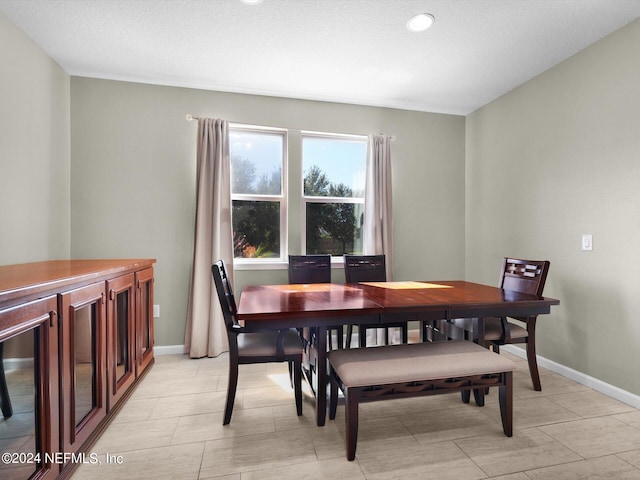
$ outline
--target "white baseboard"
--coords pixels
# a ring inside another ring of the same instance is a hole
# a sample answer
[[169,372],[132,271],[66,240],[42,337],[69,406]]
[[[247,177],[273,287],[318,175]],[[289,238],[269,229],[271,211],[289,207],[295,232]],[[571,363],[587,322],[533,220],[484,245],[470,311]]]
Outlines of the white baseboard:
[[[589,387],[597,391],[631,406],[640,409],[640,396],[634,394],[590,376],[538,355],[537,360],[539,366],[547,369],[581,384]],[[505,345],[500,348],[519,357],[526,359],[526,350],[512,345]]]
[[154,355],[158,356],[167,355],[181,355],[187,353],[187,349],[186,349],[185,345],[171,345],[167,346],[154,346]]

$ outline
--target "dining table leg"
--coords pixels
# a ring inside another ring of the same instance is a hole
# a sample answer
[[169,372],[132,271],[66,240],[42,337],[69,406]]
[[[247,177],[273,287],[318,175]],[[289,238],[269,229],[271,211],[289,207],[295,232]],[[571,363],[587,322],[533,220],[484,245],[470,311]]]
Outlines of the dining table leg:
[[317,379],[316,402],[316,408],[317,426],[324,426],[326,417],[327,399],[327,326],[319,326],[317,330]]

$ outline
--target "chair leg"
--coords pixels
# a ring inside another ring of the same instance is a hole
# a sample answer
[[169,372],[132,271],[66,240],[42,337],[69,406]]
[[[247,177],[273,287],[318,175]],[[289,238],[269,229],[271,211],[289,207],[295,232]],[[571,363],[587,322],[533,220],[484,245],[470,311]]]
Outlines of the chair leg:
[[340,326],[336,328],[337,342],[337,348],[339,349],[343,349],[344,347],[344,326]]
[[534,337],[530,335],[527,340],[527,345],[526,347],[528,364],[534,390],[537,391],[541,391],[541,385],[537,363],[535,343]]
[[364,326],[360,325],[359,328],[359,347],[365,347],[367,346],[366,337],[366,333],[367,329]]
[[330,371],[328,374],[331,380],[330,392],[329,405],[329,419],[334,420],[336,416],[337,411],[338,395],[338,388],[339,390],[338,384],[332,373],[331,368],[332,368],[330,365]]
[[3,345],[4,344],[0,343],[0,405],[2,413],[4,418],[8,418],[13,415],[13,411],[5,375],[3,360]]
[[461,396],[463,403],[469,403],[470,401],[470,390],[462,390],[461,392]]
[[237,387],[238,377],[238,364],[237,359],[230,358],[229,371],[229,375],[226,404],[224,416],[223,425],[229,424],[231,419],[235,398],[236,391]]
[[424,342],[428,342],[433,341],[433,335],[432,322],[426,321],[421,321],[421,341]]
[[294,379],[293,381],[294,385],[295,399],[297,415],[300,416],[302,415],[302,390],[301,386],[302,378],[302,360],[301,356],[293,362],[293,375]]

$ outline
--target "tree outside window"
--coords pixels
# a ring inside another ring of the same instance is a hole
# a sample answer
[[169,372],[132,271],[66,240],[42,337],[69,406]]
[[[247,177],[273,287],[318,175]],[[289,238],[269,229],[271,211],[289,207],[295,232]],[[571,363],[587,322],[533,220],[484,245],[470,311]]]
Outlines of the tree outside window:
[[285,133],[281,131],[269,131],[235,128],[229,131],[232,198],[232,220],[234,235],[234,258],[283,258],[281,235],[284,218],[283,167],[285,163]]
[[362,224],[364,205],[364,187],[366,163],[366,140],[362,137],[352,137],[311,134],[303,134],[303,200],[305,204],[305,241],[307,254],[330,254],[336,256],[341,256],[346,253],[362,253]]

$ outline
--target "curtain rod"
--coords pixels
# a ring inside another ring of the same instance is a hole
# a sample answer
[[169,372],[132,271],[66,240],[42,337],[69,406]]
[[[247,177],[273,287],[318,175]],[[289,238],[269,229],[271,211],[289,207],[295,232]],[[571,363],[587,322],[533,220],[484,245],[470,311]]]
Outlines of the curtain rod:
[[[193,114],[186,114],[186,121],[200,120],[201,118],[202,117],[198,117],[191,115]],[[395,141],[397,136],[393,135],[389,137],[391,141]],[[270,128],[268,127],[263,127],[266,128]],[[383,135],[382,133],[379,135]],[[230,123],[235,123],[233,122],[232,122]]]

